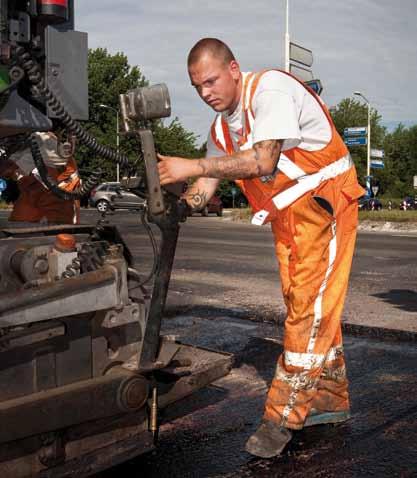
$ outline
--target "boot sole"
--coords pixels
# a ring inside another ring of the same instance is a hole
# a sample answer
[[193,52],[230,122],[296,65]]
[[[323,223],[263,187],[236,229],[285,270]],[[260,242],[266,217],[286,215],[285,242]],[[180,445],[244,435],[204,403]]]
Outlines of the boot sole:
[[339,411],[337,412],[326,412],[315,415],[308,416],[304,424],[304,427],[326,424],[342,423],[350,419],[351,416],[349,411]]

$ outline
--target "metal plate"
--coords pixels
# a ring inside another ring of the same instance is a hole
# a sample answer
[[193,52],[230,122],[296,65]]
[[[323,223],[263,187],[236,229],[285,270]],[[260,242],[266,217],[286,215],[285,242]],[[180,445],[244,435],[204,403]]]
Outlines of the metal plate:
[[[46,41],[46,52],[47,56],[46,65],[46,83],[52,90],[62,103],[73,119],[80,120],[88,120],[89,115],[88,104],[88,38],[86,33],[71,31],[59,31],[49,25],[45,31]],[[51,119],[57,117],[50,108],[48,108],[48,115]]]

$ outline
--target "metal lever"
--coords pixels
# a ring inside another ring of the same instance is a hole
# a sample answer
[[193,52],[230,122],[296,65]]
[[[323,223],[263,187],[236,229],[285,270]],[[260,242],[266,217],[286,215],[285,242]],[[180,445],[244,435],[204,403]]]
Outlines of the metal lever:
[[137,131],[141,141],[142,151],[145,163],[148,191],[149,195],[148,204],[149,211],[151,215],[158,215],[165,212],[165,206],[160,184],[159,174],[157,164],[158,163],[156,154],[153,136],[151,130],[145,129]]

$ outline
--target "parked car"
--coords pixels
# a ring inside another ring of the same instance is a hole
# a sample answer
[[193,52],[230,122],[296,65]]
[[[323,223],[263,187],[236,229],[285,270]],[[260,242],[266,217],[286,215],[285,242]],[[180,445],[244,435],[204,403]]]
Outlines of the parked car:
[[365,198],[365,197],[359,199],[359,210],[381,210],[382,208],[382,204],[379,199],[375,198]]
[[203,216],[207,216],[210,214],[215,214],[219,217],[223,215],[223,204],[221,200],[218,196],[213,196],[209,201],[205,208],[200,211],[201,215]]
[[400,206],[399,206],[401,210],[404,210],[417,209],[417,203],[415,198],[408,196],[401,201]]
[[101,184],[92,190],[89,200],[90,207],[95,207],[100,212],[106,212],[109,208],[120,209],[132,209],[142,207],[144,200],[123,188],[120,183],[114,182],[108,182]]

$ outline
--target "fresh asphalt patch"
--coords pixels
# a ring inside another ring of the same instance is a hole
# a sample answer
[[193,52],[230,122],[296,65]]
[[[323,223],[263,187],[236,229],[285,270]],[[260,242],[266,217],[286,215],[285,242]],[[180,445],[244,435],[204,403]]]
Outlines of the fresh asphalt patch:
[[266,393],[273,376],[277,357],[282,350],[282,328],[276,324],[243,320],[235,316],[186,314],[170,317],[164,321],[163,333],[175,335],[180,341],[235,354],[234,367],[228,376],[177,404],[165,414],[161,428],[159,444],[156,450],[99,475],[104,478],[118,474],[128,477],[147,477],[268,477],[357,478],[371,476],[382,478],[417,476],[417,355],[415,342],[390,342],[345,335],[345,349],[350,383],[352,418],[344,424],[310,427],[297,433],[282,456],[271,460],[263,460],[252,457],[244,451],[245,441],[256,428],[262,415]]

